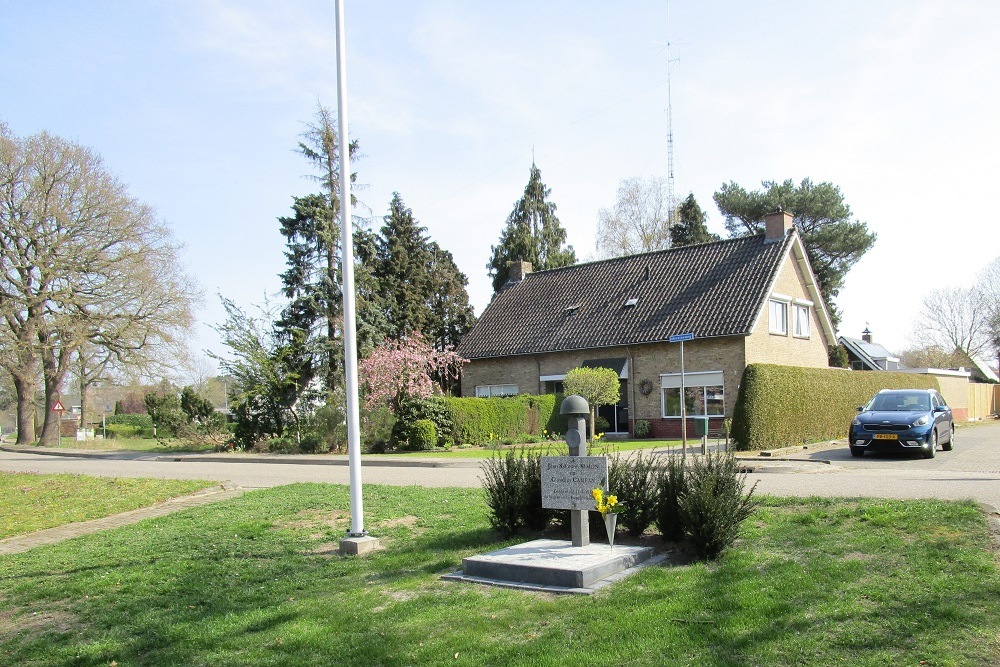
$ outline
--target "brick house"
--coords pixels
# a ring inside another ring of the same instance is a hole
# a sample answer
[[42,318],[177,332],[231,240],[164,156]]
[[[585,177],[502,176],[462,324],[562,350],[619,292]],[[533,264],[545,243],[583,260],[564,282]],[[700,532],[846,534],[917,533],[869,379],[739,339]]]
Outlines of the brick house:
[[653,436],[680,436],[680,344],[667,342],[675,334],[694,333],[694,339],[684,344],[684,383],[688,416],[708,416],[710,429],[718,429],[732,414],[742,373],[748,363],[768,363],[816,367],[828,366],[828,346],[836,343],[835,331],[790,213],[776,213],[766,217],[764,234],[605,260],[534,273],[527,262],[512,265],[510,282],[496,295],[456,350],[470,362],[463,369],[462,390],[463,396],[491,396],[561,391],[566,371],[579,366],[613,367],[621,379],[618,405],[601,407],[600,415],[609,421],[611,433],[630,433],[635,419],[649,420]]

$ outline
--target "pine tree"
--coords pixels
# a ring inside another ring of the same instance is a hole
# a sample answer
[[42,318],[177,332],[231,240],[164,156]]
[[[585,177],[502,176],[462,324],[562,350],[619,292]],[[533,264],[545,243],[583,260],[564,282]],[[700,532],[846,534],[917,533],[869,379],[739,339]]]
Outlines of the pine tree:
[[570,265],[576,263],[576,257],[572,246],[565,246],[566,232],[555,215],[556,205],[545,200],[552,193],[541,180],[540,170],[532,163],[529,180],[521,199],[516,202],[497,245],[491,248],[492,256],[487,266],[495,294],[501,289],[508,279],[508,261],[529,261],[535,270],[544,270]]
[[392,338],[403,339],[414,332],[423,331],[430,318],[428,299],[431,289],[430,259],[426,229],[414,220],[411,209],[406,207],[400,195],[397,191],[391,200],[389,214],[385,216],[378,247],[378,280],[385,302],[389,334]]
[[691,192],[678,208],[678,222],[670,227],[671,246],[675,247],[721,240],[719,235],[709,232],[706,224],[707,216],[696,201],[695,196]]
[[406,207],[399,193],[395,192],[378,241],[378,257],[375,277],[383,303],[386,320],[386,330],[391,338],[404,339],[414,333],[420,333],[439,350],[456,343],[471,327],[473,316],[466,289],[468,279],[458,269],[450,252],[444,250],[435,242],[429,240],[425,228],[415,221],[411,210]]

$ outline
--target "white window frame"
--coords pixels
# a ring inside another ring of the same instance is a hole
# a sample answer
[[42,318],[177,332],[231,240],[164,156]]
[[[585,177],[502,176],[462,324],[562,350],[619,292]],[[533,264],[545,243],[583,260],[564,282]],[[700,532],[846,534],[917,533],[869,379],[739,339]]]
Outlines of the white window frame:
[[794,323],[793,327],[794,336],[798,338],[810,338],[811,334],[811,311],[812,302],[796,299],[792,307]]
[[[686,417],[725,417],[725,375],[723,370],[713,371],[685,372],[684,377],[685,391],[701,388],[702,392],[702,405],[706,407],[704,413],[687,412]],[[680,419],[680,415],[666,415],[666,390],[680,389],[681,379],[681,373],[660,374],[661,417],[665,419]],[[709,404],[707,393],[707,387],[722,387],[722,407],[719,413],[708,413],[707,409]]]
[[[788,309],[789,301],[772,296],[769,300],[768,311],[769,333],[777,335],[788,335]],[[780,319],[777,317],[780,312]]]
[[475,396],[478,398],[502,397],[509,396],[515,396],[519,394],[519,386],[515,384],[497,384],[495,385],[477,385],[475,388]]

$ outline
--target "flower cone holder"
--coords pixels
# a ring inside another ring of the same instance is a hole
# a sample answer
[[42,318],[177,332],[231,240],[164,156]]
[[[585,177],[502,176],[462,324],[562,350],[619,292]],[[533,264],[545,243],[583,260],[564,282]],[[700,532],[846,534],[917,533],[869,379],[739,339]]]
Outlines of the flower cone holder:
[[603,516],[611,551],[613,551],[616,527],[617,519],[617,513],[609,512]]

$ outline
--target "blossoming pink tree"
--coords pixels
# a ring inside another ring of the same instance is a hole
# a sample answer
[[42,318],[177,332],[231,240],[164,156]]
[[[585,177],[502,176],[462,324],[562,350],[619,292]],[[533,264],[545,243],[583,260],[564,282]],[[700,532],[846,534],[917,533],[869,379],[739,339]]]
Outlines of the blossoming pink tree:
[[373,351],[371,355],[359,364],[359,374],[365,395],[365,406],[369,411],[381,405],[386,405],[397,415],[401,405],[409,398],[427,398],[436,393],[441,394],[440,383],[459,379],[462,364],[467,362],[449,347],[442,351],[435,350],[420,334],[414,334],[404,340],[387,340]]

